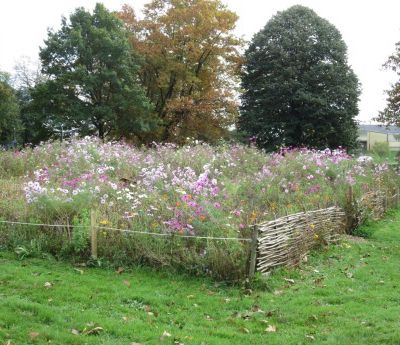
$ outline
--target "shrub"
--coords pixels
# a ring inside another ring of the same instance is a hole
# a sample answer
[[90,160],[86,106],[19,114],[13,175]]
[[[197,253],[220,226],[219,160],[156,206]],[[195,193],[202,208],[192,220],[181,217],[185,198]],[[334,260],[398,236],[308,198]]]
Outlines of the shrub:
[[389,155],[389,144],[386,142],[377,142],[373,145],[372,150],[372,152],[378,156],[382,158],[384,157],[388,157]]

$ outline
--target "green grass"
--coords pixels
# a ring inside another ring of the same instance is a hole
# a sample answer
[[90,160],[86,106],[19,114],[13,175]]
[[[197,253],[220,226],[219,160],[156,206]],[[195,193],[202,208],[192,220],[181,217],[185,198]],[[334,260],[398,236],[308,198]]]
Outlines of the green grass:
[[[19,261],[14,254],[0,251],[0,344],[38,344],[131,344],[135,342],[142,344],[344,344],[400,344],[400,212],[396,211],[383,221],[369,225],[367,233],[372,233],[371,238],[365,241],[347,241],[315,253],[298,269],[277,271],[251,292],[241,287],[228,287],[208,280],[174,275],[170,273],[139,269],[119,273],[105,269],[77,267],[47,259],[26,259]],[[94,327],[103,327],[98,335],[85,334]],[[277,327],[275,332],[264,331],[271,325]],[[160,339],[165,330],[172,336]]]

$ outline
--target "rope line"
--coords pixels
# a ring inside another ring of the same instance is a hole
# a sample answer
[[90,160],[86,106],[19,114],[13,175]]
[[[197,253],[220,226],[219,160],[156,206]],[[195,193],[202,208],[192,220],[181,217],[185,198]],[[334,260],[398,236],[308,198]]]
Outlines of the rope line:
[[107,227],[102,227],[96,226],[97,229],[104,230],[118,231],[122,232],[131,233],[135,233],[142,234],[160,236],[167,236],[171,237],[172,236],[186,238],[210,239],[215,240],[228,240],[247,241],[251,241],[251,239],[249,238],[226,237],[209,237],[205,236],[185,235],[177,235],[166,233],[158,233],[143,231],[130,230],[122,229]]
[[65,227],[86,228],[90,228],[90,225],[74,225],[56,224],[52,224],[36,223],[20,222],[12,221],[8,221],[0,220],[0,223],[6,224],[21,225],[43,226],[50,227],[60,227],[67,228]]
[[[119,232],[130,233],[134,234],[134,233],[154,236],[167,237],[171,237],[173,236],[183,238],[195,238],[199,239],[220,240],[224,240],[247,241],[251,241],[251,238],[223,237],[215,237],[188,235],[175,235],[171,233],[159,233],[143,231],[122,229],[109,227],[97,226],[93,227],[100,230],[118,231]],[[48,227],[60,227],[67,228],[65,227],[71,228],[69,227],[76,228],[91,228],[91,225],[75,225],[53,224],[35,223],[21,222],[0,220],[0,223],[6,224],[19,225],[43,226]]]

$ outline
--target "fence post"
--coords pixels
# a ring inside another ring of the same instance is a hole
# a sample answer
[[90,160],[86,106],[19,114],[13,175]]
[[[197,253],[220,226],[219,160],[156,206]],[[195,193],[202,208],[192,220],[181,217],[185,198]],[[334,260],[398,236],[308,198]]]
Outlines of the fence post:
[[351,205],[353,205],[354,197],[353,186],[351,185],[349,185],[348,198],[349,205],[353,206]]
[[396,195],[396,202],[395,200],[396,204],[396,208],[400,207],[399,206],[400,198],[400,188],[397,188]]
[[90,220],[91,220],[90,224],[91,234],[91,256],[93,259],[97,259],[98,255],[97,254],[98,245],[97,247],[97,233],[96,214],[94,210],[91,210],[91,216]]
[[384,206],[383,204],[384,208],[384,212],[386,212],[388,208],[388,196],[387,191],[385,191],[384,196]]
[[257,225],[254,224],[252,227],[251,243],[250,252],[250,258],[249,273],[248,275],[250,279],[254,276],[256,269],[257,250],[258,242],[258,229]]

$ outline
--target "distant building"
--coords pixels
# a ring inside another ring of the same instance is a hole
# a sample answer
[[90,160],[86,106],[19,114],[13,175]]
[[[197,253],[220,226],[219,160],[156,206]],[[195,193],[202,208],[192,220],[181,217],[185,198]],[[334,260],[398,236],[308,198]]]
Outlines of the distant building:
[[365,150],[371,150],[376,143],[381,142],[387,142],[391,151],[400,151],[400,127],[392,126],[387,127],[383,125],[367,125],[359,124],[358,140],[359,142]]

